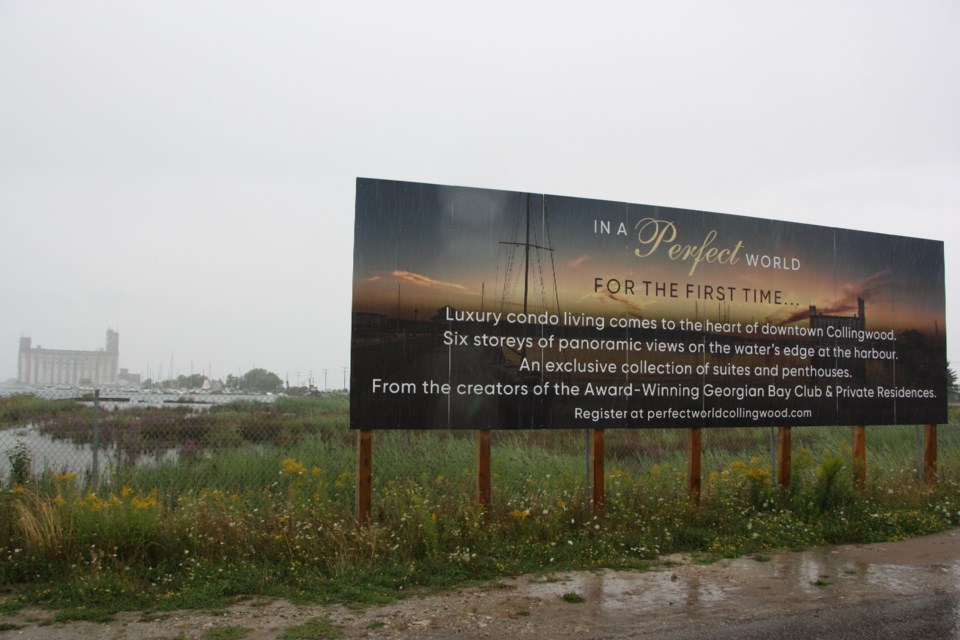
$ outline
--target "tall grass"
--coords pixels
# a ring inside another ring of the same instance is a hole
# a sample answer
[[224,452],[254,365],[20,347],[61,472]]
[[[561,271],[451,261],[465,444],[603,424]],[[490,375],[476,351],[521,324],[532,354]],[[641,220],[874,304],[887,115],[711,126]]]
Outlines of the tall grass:
[[729,429],[704,432],[702,497],[698,505],[686,490],[686,432],[682,430],[610,431],[606,433],[606,513],[594,518],[587,497],[584,431],[494,432],[492,440],[493,507],[486,515],[475,503],[475,432],[376,432],[374,439],[373,523],[359,528],[353,517],[356,458],[354,433],[348,431],[345,398],[281,399],[270,408],[254,404],[228,406],[211,411],[209,429],[230,430],[265,419],[284,432],[257,440],[220,438],[231,445],[182,450],[178,460],[150,466],[121,465],[96,494],[89,493],[75,473],[47,470],[0,492],[0,583],[15,588],[16,596],[0,596],[0,609],[29,602],[58,607],[98,604],[101,608],[201,606],[238,594],[271,594],[317,601],[388,600],[415,586],[439,587],[519,572],[592,567],[642,567],[661,554],[683,551],[715,557],[836,542],[891,540],[960,525],[960,415],[940,429],[940,475],[935,490],[918,484],[914,427],[869,427],[867,439],[867,486],[863,492],[852,489],[849,428],[794,428],[793,485],[780,491],[772,474],[768,429]]
[[59,400],[45,399],[29,394],[17,394],[0,398],[0,426],[18,425],[30,422],[41,423],[66,415],[82,413],[84,409],[83,405],[73,400]]

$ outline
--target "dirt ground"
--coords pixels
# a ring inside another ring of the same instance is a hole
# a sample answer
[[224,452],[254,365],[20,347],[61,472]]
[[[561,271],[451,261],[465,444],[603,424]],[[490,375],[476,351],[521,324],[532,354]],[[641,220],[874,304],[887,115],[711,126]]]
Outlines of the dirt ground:
[[241,627],[247,633],[222,637],[273,640],[291,628],[317,618],[326,618],[346,638],[650,638],[687,629],[700,632],[726,624],[800,612],[928,595],[960,593],[960,529],[931,536],[895,543],[825,547],[803,552],[785,552],[698,565],[683,557],[664,558],[656,570],[640,573],[609,571],[561,573],[519,577],[439,595],[412,596],[395,604],[357,609],[335,606],[295,606],[281,600],[254,599],[220,612],[182,611],[163,614],[121,613],[112,623],[100,624],[81,622],[49,625],[50,612],[31,610],[0,618],[0,639],[52,640],[216,638],[218,627]]

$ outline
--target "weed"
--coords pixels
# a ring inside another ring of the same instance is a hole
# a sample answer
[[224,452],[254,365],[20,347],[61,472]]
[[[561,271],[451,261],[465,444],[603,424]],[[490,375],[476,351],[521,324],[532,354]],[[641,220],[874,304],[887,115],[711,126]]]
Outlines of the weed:
[[560,597],[564,602],[571,603],[581,603],[585,601],[584,597],[580,594],[575,592],[566,592]]
[[336,627],[330,622],[329,618],[316,618],[303,624],[292,627],[279,636],[279,640],[330,640],[342,637],[342,630]]
[[60,623],[75,621],[85,621],[101,623],[109,622],[113,620],[113,612],[103,607],[89,607],[81,605],[61,609],[54,614],[53,622]]
[[9,449],[6,453],[10,466],[10,482],[11,486],[25,485],[30,477],[32,462],[32,456],[25,444],[21,441],[16,444],[13,448]]
[[221,626],[217,627],[213,627],[206,631],[203,636],[204,640],[239,640],[245,637],[249,633],[249,629],[237,626]]
[[14,596],[4,597],[0,598],[0,615],[10,615],[19,612],[28,605],[27,600],[22,596],[16,595]]

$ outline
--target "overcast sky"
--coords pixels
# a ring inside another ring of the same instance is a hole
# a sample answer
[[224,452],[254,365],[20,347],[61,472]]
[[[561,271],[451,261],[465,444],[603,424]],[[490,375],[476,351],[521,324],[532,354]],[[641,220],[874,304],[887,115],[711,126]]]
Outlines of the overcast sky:
[[311,371],[318,386],[341,387],[349,356],[354,197],[356,176],[547,193],[713,211],[935,239],[945,241],[949,359],[960,360],[960,309],[956,292],[960,241],[960,2],[847,2],[494,2],[84,1],[0,0],[0,380],[16,376],[18,337],[26,335],[45,348],[88,349],[103,347],[107,327],[120,331],[120,366],[142,374],[208,372],[218,378],[260,366],[304,384]]

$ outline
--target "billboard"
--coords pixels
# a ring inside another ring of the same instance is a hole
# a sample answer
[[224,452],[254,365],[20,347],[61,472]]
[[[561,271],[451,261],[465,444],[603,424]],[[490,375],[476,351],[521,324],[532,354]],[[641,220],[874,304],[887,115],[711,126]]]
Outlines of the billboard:
[[360,178],[357,182],[353,286],[351,369],[351,429],[447,429],[620,428],[914,424],[945,423],[947,406],[944,268],[943,242],[699,211],[569,197]]

